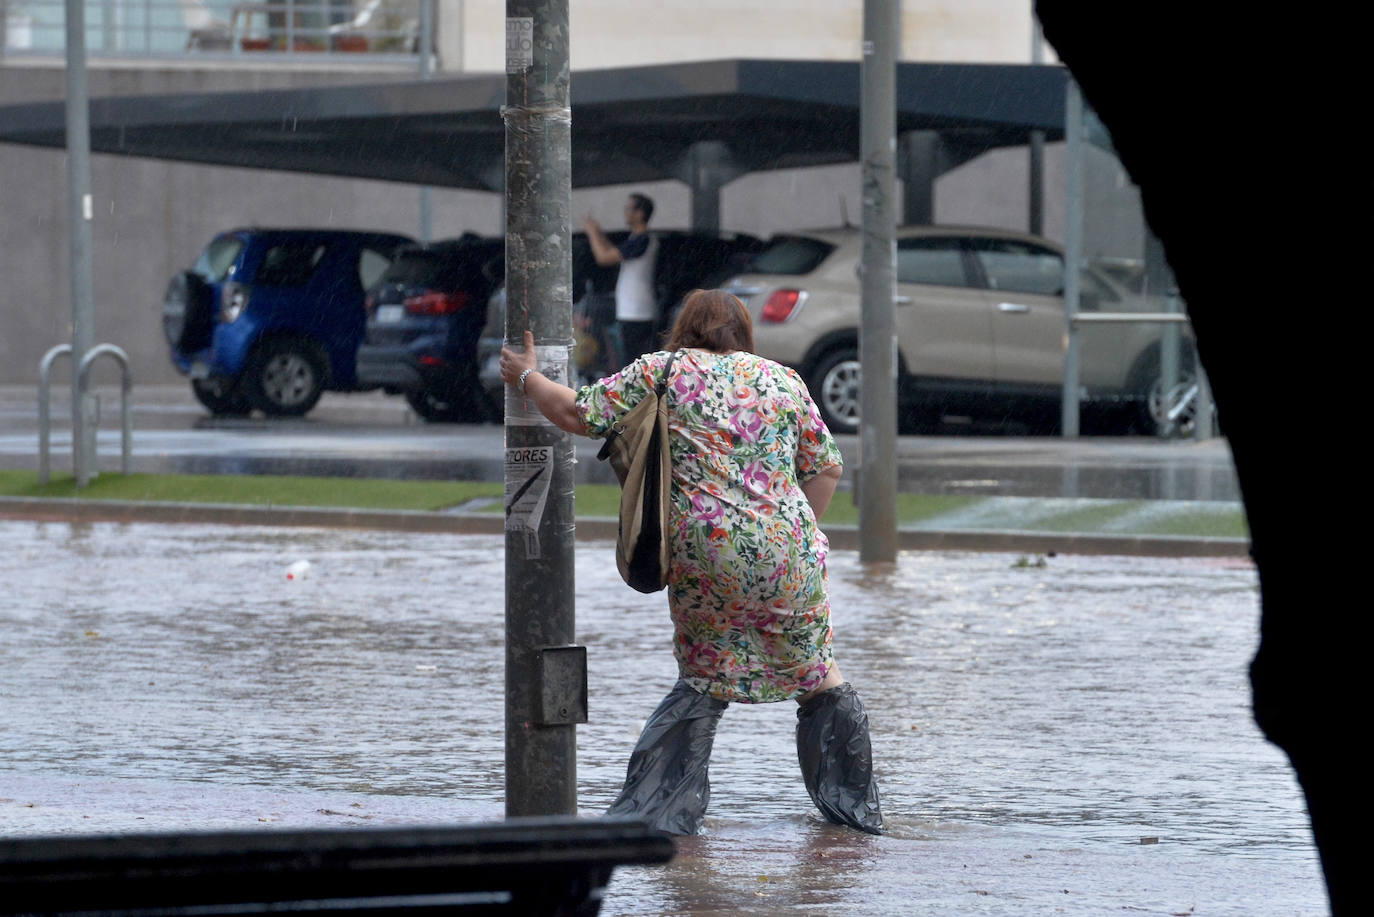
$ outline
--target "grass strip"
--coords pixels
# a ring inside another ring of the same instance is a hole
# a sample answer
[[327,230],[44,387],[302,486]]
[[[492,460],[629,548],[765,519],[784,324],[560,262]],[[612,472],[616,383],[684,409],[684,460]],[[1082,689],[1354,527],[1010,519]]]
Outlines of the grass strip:
[[426,481],[336,477],[136,474],[127,476],[106,472],[94,478],[86,489],[78,491],[71,475],[54,476],[47,485],[38,485],[36,471],[0,471],[0,495],[39,498],[76,498],[87,500],[179,502],[237,504],[267,506],[337,507],[363,509],[432,511],[454,507],[476,499],[490,498],[498,502],[504,488],[501,483],[454,481]]
[[1065,533],[1103,531],[1112,523],[1138,510],[1143,501],[1095,501],[1085,503],[1075,508],[1037,519],[1030,527],[1038,531]]
[[1203,511],[1185,511],[1164,516],[1139,526],[1138,535],[1166,535],[1200,537],[1249,538],[1249,530],[1243,511],[1238,508],[1230,511],[1213,512]]
[[[466,505],[479,512],[502,513],[504,484],[499,482],[397,480],[370,478],[248,475],[219,475],[101,474],[79,493],[71,475],[57,475],[46,485],[38,486],[36,471],[0,470],[0,496],[94,500],[346,508],[382,510],[438,511]],[[1152,513],[1116,533],[1125,534],[1242,538],[1249,536],[1240,506]],[[1114,528],[1110,524],[1137,509],[1142,501],[1105,501],[1038,520],[1026,526],[1027,530],[1094,533]],[[897,524],[907,527],[960,510],[985,499],[978,496],[897,494]],[[620,490],[616,485],[582,484],[576,487],[576,514],[585,517],[616,517],[619,511]],[[859,512],[849,491],[835,496],[823,520],[826,525],[857,526]]]

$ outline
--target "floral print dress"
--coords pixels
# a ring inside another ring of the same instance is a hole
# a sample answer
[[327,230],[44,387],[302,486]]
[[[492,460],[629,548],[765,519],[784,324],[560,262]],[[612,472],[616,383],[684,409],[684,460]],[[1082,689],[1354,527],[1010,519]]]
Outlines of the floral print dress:
[[[672,506],[673,542],[668,591],[680,676],[696,690],[725,701],[753,703],[792,699],[817,688],[832,664],[830,616],[825,563],[829,546],[799,485],[824,469],[841,464],[841,454],[796,371],[747,352],[722,354],[688,348],[677,353],[667,394],[673,471]],[[653,387],[671,356],[667,351],[642,355],[619,372],[578,390],[575,401],[589,436],[599,439]]]

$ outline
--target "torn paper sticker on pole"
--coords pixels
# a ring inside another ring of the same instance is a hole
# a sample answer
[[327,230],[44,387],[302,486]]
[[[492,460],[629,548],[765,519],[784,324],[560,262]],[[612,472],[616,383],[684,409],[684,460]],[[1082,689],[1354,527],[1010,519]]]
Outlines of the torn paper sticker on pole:
[[534,40],[533,17],[506,17],[506,74],[521,74],[531,69],[533,62],[533,46]]
[[517,530],[524,532],[527,559],[540,558],[538,530],[545,508],[553,474],[554,448],[550,445],[513,448],[505,449],[505,472],[506,492],[505,497],[506,531]]
[[[531,398],[527,398],[512,386],[505,386],[505,425],[510,426],[553,426],[552,422],[541,413]],[[538,371],[545,377],[562,385],[570,385],[569,363],[572,349],[565,345],[540,345],[535,348]]]

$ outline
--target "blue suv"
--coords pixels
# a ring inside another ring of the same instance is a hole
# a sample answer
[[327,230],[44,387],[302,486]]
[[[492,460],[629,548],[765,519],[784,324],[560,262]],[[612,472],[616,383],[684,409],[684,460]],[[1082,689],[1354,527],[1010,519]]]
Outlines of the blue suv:
[[358,389],[354,360],[365,330],[364,291],[382,275],[398,248],[415,240],[401,235],[358,231],[252,228],[220,233],[206,246],[191,269],[172,278],[163,302],[163,323],[175,367],[190,377],[195,397],[215,415],[245,415],[255,408],[270,416],[301,416],[313,408],[324,390],[347,391]]

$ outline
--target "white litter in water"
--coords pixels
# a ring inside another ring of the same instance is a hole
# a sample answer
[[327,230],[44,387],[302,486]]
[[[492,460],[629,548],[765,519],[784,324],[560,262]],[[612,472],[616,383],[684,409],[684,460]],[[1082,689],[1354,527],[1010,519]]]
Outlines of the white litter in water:
[[305,560],[301,560],[293,563],[286,568],[286,579],[290,581],[302,580],[308,578],[311,568],[310,562]]

